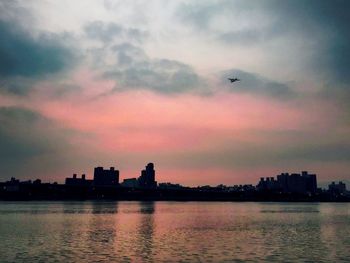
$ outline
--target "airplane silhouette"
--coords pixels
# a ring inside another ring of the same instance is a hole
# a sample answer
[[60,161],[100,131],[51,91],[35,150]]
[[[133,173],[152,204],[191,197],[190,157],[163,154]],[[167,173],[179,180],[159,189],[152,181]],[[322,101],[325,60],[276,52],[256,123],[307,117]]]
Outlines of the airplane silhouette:
[[240,81],[240,79],[236,78],[229,78],[227,79],[231,81],[231,83],[238,81]]

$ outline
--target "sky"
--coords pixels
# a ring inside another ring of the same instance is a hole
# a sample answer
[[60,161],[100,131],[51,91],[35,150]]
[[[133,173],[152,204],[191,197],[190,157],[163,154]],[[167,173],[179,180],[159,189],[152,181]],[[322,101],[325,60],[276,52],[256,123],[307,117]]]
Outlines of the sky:
[[[344,0],[216,0],[146,0],[125,1],[99,0],[62,1],[46,0],[0,0],[0,180],[4,181],[13,176],[22,180],[39,178],[46,182],[61,181],[75,173],[84,173],[91,179],[94,166],[115,167],[120,170],[121,179],[139,176],[141,170],[149,162],[155,163],[157,181],[178,183],[188,185],[257,183],[260,177],[274,176],[282,172],[298,172],[306,170],[317,174],[319,182],[350,179],[350,30],[350,1]],[[242,81],[231,84],[227,77],[238,77]]]

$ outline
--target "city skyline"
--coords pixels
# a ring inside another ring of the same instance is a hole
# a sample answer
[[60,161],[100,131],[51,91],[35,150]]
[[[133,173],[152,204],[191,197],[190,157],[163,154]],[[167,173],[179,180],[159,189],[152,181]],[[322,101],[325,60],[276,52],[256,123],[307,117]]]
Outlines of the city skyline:
[[319,187],[317,183],[317,175],[306,171],[301,171],[301,173],[282,173],[274,177],[269,176],[265,178],[261,177],[257,184],[224,185],[222,183],[215,186],[205,185],[199,185],[195,187],[187,186],[171,182],[158,182],[155,167],[153,163],[149,163],[141,171],[139,177],[127,178],[120,182],[120,171],[115,167],[110,167],[106,169],[101,166],[95,167],[92,180],[88,178],[83,173],[80,178],[76,173],[71,177],[66,177],[64,184],[43,182],[39,179],[34,180],[22,181],[13,177],[9,180],[4,182],[0,182],[0,200],[103,200],[166,201],[254,201],[291,202],[349,202],[350,194],[346,187],[346,183],[341,181],[329,183],[328,188]]
[[[317,190],[341,186],[346,190],[347,181],[341,180],[337,183],[334,181],[319,183],[316,175],[308,171],[302,170],[301,173],[291,172],[282,172],[274,176],[269,175],[261,178],[256,184],[251,182],[241,184],[237,184],[226,185],[221,182],[211,185],[206,184],[188,185],[183,185],[179,182],[159,181],[161,182],[156,181],[156,171],[154,168],[154,163],[148,163],[138,176],[126,178],[120,177],[120,172],[117,167],[111,166],[106,169],[102,166],[94,167],[92,175],[90,178],[83,172],[79,178],[79,173],[73,173],[71,177],[65,177],[64,185],[81,186],[89,186],[93,185],[98,186],[120,186],[130,188],[149,188],[151,189],[159,187],[161,185],[168,185],[188,188],[205,187],[253,187],[258,190],[269,191],[281,190],[286,192],[290,191],[301,192],[307,191],[314,194]],[[32,178],[22,181],[12,176],[10,181],[6,181],[0,183],[7,183],[11,182],[35,184],[39,183],[50,184],[62,184],[62,182],[46,182],[41,180],[41,178]]]
[[[63,182],[65,177],[79,171],[90,177],[92,165],[117,166],[123,179],[136,177],[146,161],[151,160],[156,163],[159,181],[191,185],[223,183],[229,185],[255,182],[256,178],[279,174],[284,171],[307,170],[318,175],[318,182],[327,184],[333,181],[350,181],[349,67],[350,33],[349,1],[333,1],[267,0],[261,1],[225,0],[213,1],[183,0],[174,2],[157,0],[132,2],[103,0],[67,1],[32,0],[28,1],[0,1],[0,182],[13,176],[22,180],[37,178],[52,182]],[[239,78],[233,84],[227,78]]]
[[[10,174],[5,178],[1,181],[5,181],[11,178],[19,179],[25,181],[32,181],[39,180],[46,183],[57,183],[61,184],[68,181],[66,179],[74,178],[88,180],[92,181],[94,178],[97,170],[105,171],[106,173],[113,172],[117,172],[117,181],[120,183],[126,180],[135,179],[140,175],[140,173],[123,175],[119,168],[114,166],[107,166],[108,170],[104,170],[104,166],[98,166],[94,168],[92,172],[86,171],[75,171],[69,174],[73,177],[69,177],[69,175],[63,175],[57,180],[46,180],[46,178],[37,177],[33,177],[17,178]],[[285,174],[289,175],[289,173],[283,170],[272,174],[261,174],[255,178],[255,181],[232,182],[228,184],[224,182],[215,181],[210,184],[200,181],[196,184],[185,184],[178,180],[171,181],[171,183],[179,184],[188,187],[193,187],[207,185],[213,186],[222,185],[246,185],[253,184],[251,185],[259,184],[258,179],[266,178],[267,179],[272,178],[271,176],[277,176]],[[350,181],[346,179],[339,179],[337,180],[321,181],[317,181],[319,186],[322,188],[326,188],[328,185],[337,181],[347,183],[345,184],[350,184]],[[160,183],[170,183],[170,181],[163,180],[161,179]],[[303,172],[307,170],[303,169],[294,169],[294,172],[298,170]],[[158,177],[160,174],[160,178],[164,178],[158,171]],[[141,170],[141,176],[143,171]],[[293,172],[292,174],[297,174]],[[150,164],[154,163],[147,163]]]

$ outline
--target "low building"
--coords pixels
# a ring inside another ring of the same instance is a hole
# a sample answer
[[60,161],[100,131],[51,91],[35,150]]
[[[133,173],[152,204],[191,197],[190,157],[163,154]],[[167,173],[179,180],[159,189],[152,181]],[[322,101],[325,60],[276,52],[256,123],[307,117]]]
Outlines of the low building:
[[177,190],[185,188],[183,186],[179,184],[175,184],[168,182],[164,183],[159,183],[158,187],[161,189],[168,189]]
[[346,184],[341,181],[338,183],[332,182],[332,183],[328,185],[328,191],[334,194],[345,194],[347,192],[346,188]]
[[7,192],[18,192],[20,189],[20,180],[16,179],[13,177],[12,176],[10,181],[6,181],[3,187],[4,187],[3,189]]
[[121,182],[121,186],[131,188],[138,188],[139,185],[138,182],[137,178],[127,178],[129,179],[124,179],[122,183]]
[[267,178],[261,177],[259,182],[256,188],[259,190],[264,191],[274,191],[282,189],[279,183],[277,179],[276,181],[274,177],[265,177]]
[[261,178],[256,188],[261,191],[279,191],[285,193],[315,194],[317,190],[317,180],[315,174],[310,174],[306,171],[302,171],[302,174],[294,173],[291,174],[287,173],[282,173],[279,175],[277,175],[277,180],[273,177]]
[[66,185],[83,186],[87,186],[92,184],[92,180],[87,180],[85,174],[82,174],[81,178],[79,178],[78,179],[77,174],[73,174],[73,177],[71,178],[67,178],[65,179],[65,183]]

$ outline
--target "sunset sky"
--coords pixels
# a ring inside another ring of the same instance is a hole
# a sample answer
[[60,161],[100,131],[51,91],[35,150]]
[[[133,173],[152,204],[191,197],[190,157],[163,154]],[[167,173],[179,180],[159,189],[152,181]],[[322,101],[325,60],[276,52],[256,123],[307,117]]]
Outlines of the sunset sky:
[[[148,162],[154,162],[158,182],[169,181],[186,185],[257,183],[260,177],[274,176],[282,172],[298,172],[308,170],[317,174],[319,182],[350,179],[350,1],[331,0],[327,1],[272,0],[172,1],[156,0],[132,1],[92,0],[34,0],[12,1],[0,0],[0,182],[13,176],[22,180],[40,178],[45,182],[62,181],[74,173],[85,173],[91,179],[94,166],[115,166],[120,170],[121,178],[136,177]],[[242,81],[230,84],[227,77],[238,77]]]

